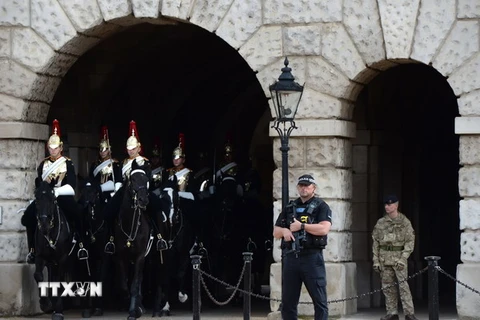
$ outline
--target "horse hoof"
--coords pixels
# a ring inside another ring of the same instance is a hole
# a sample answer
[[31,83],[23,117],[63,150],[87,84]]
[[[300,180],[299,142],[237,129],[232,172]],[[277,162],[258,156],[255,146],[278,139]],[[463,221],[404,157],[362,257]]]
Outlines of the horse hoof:
[[61,313],[53,313],[52,316],[52,320],[62,320],[64,319],[64,315]]
[[45,298],[41,298],[40,301],[40,309],[45,313],[49,313],[53,311],[53,307],[51,301]]
[[145,312],[145,310],[143,308],[139,307],[138,306],[135,310],[135,316],[136,318],[140,318]]
[[128,315],[127,320],[135,320],[138,318],[134,316],[129,316]]
[[92,316],[91,311],[90,309],[86,309],[82,311],[82,318],[90,318]]
[[103,309],[101,308],[95,308],[92,315],[95,316],[102,316],[103,314]]
[[159,317],[166,316],[171,316],[170,310],[161,310],[159,316]]

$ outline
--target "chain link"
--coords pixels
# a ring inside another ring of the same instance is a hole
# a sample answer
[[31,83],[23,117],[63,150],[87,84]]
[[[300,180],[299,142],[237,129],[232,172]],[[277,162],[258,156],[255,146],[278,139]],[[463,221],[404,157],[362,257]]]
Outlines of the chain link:
[[[218,305],[223,306],[228,304],[233,298],[238,290],[244,275],[246,267],[246,263],[244,263],[239,279],[236,286],[234,287],[227,283],[208,274],[199,268],[197,269],[200,273],[200,278],[202,285],[210,299],[215,303]],[[234,290],[231,295],[226,301],[222,302],[216,300],[212,293],[209,290],[203,278],[203,275],[207,276],[207,277],[224,285],[230,288],[234,288]]]
[[439,266],[434,267],[441,273],[445,275],[452,280],[457,283],[464,286],[466,288],[470,290],[475,293],[479,294],[480,296],[480,292],[472,287],[469,286],[462,282],[458,280],[454,277],[449,274],[445,271]]
[[[222,306],[227,304],[231,301],[237,291],[238,292],[257,298],[265,300],[269,300],[275,302],[281,302],[281,300],[268,297],[248,291],[239,288],[241,281],[244,275],[246,262],[244,265],[240,277],[236,287],[219,279],[205,272],[199,268],[199,271],[201,275],[200,279],[203,287],[211,300],[215,303]],[[214,298],[212,294],[209,290],[203,278],[203,275],[223,285],[228,288],[232,288],[235,290],[230,297],[226,301],[220,302]],[[370,295],[377,293],[390,288],[407,281],[427,271],[428,267],[422,269],[401,281],[393,283],[387,286],[371,291],[367,293],[363,293],[355,296],[327,301],[328,304],[332,303],[336,303],[358,299]],[[299,304],[313,304],[312,302],[308,302],[300,301]]]

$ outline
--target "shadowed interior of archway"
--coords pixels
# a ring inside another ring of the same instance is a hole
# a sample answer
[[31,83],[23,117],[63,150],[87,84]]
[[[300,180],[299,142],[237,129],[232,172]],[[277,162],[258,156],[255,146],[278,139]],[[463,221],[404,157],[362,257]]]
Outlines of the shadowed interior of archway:
[[[237,52],[216,35],[193,25],[179,23],[175,25],[140,24],[110,37],[80,57],[65,76],[53,99],[48,117],[48,124],[54,119],[60,120],[64,140],[67,147],[76,148],[78,161],[77,172],[80,178],[86,177],[89,163],[96,159],[101,125],[108,125],[114,158],[121,160],[126,157],[125,144],[129,134],[129,121],[135,119],[145,156],[151,158],[151,151],[156,138],[160,139],[163,165],[168,168],[172,166],[171,153],[178,144],[178,133],[185,134],[186,165],[195,170],[200,170],[205,163],[199,164],[199,152],[207,152],[207,165],[218,170],[227,136],[231,136],[236,163],[242,168],[252,165],[259,173],[262,180],[261,201],[266,207],[266,216],[257,218],[261,224],[263,219],[269,227],[267,234],[271,235],[272,205],[272,173],[275,168],[272,151],[272,142],[268,134],[268,125],[271,118],[267,100],[254,72]],[[73,135],[94,135],[95,141],[73,141]],[[269,276],[266,266],[262,284],[268,284]]]
[[[367,231],[354,230],[357,236],[366,231],[369,256],[365,268],[361,268],[363,257],[357,257],[360,272],[366,280],[371,270],[371,231],[378,218],[385,212],[381,201],[385,195],[394,193],[398,195],[400,200],[399,210],[410,219],[416,232],[415,250],[410,259],[410,273],[416,272],[426,266],[425,256],[436,255],[442,257],[438,264],[451,275],[456,275],[456,267],[460,262],[459,197],[458,182],[459,158],[459,139],[454,130],[455,117],[459,115],[456,97],[444,77],[431,67],[420,64],[403,64],[383,72],[371,81],[359,95],[355,110],[354,119],[357,124],[357,136],[369,138],[353,147],[366,147],[368,162],[366,173],[354,173],[354,203],[361,207],[361,187],[355,185],[364,176],[367,182],[367,190],[365,207],[367,211]],[[455,283],[443,275],[439,275],[440,302],[452,305],[455,303]],[[426,275],[410,283],[414,301],[427,301],[428,278]],[[371,285],[375,288],[379,286],[378,277],[372,276]],[[354,215],[354,226],[359,216]]]

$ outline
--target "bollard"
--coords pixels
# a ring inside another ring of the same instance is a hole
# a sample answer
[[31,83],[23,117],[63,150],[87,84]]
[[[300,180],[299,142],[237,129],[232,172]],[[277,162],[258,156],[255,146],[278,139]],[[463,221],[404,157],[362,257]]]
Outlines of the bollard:
[[199,270],[202,256],[198,255],[191,255],[190,257],[193,268],[192,275],[192,291],[193,299],[192,303],[193,307],[193,320],[200,320],[201,297],[200,294],[200,272]]
[[428,300],[429,320],[439,320],[439,297],[438,276],[438,271],[436,267],[438,266],[437,261],[441,259],[439,256],[428,256],[424,259],[428,261]]
[[[251,290],[251,262],[253,259],[253,253],[251,252],[243,252],[243,258],[245,263],[244,286],[244,291],[246,292],[250,292]],[[244,320],[250,320],[251,310],[251,295],[249,294],[244,293],[243,300],[243,302]]]

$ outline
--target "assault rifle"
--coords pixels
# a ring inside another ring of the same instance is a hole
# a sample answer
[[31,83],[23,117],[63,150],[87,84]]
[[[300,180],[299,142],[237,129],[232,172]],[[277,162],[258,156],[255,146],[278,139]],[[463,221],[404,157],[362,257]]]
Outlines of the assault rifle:
[[[300,231],[293,232],[293,237],[294,235],[295,240],[291,242],[291,248],[292,249],[287,252],[293,252],[297,255],[304,248],[304,244],[306,241],[306,231],[304,230],[298,230]],[[292,201],[286,206],[285,210],[287,223],[287,229],[294,222],[294,218],[296,218],[296,207],[295,203]]]

